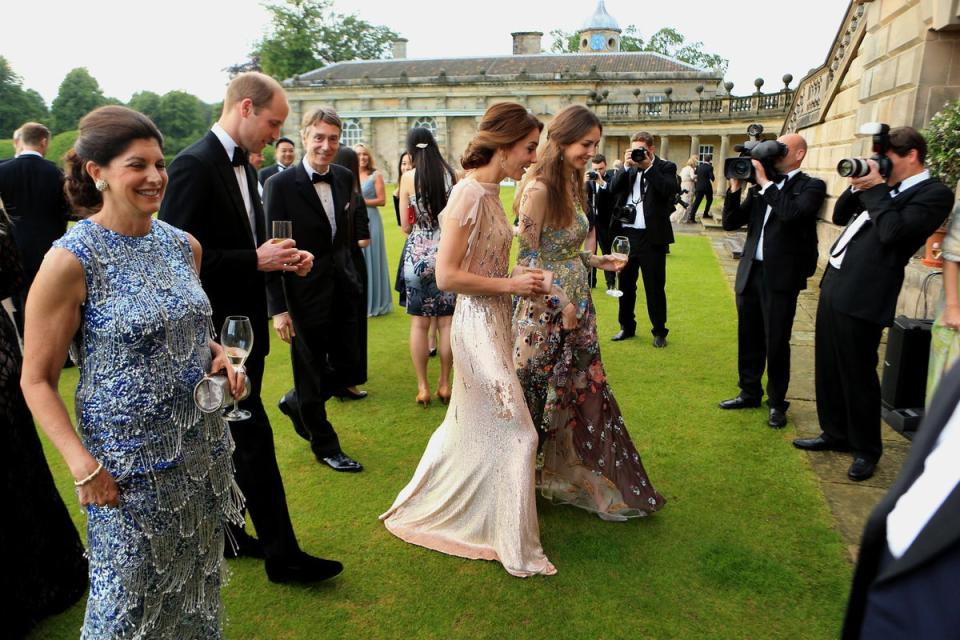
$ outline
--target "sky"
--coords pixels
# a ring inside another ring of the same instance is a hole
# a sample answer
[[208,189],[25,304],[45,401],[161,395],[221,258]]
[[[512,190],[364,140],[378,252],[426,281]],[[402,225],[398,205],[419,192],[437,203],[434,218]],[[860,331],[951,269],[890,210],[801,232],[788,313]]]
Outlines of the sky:
[[[247,59],[247,54],[269,28],[269,14],[259,0],[169,0],[149,2],[138,0],[100,0],[84,3],[61,0],[1,0],[0,5],[0,55],[6,57],[27,88],[36,89],[50,104],[68,70],[85,66],[99,82],[105,95],[127,101],[136,91],[149,90],[161,94],[171,90],[184,90],[212,103],[221,100],[228,77],[223,68]],[[764,91],[778,90],[785,72],[794,75],[793,87],[807,72],[823,63],[847,9],[847,0],[803,0],[804,12],[789,9],[796,3],[786,0],[685,0],[677,3],[660,0],[606,0],[607,11],[624,27],[634,23],[645,38],[665,26],[676,28],[691,42],[702,41],[706,50],[731,60],[726,79],[735,82],[734,94],[753,93],[755,77],[765,78]],[[512,31],[542,31],[548,47],[550,30],[577,31],[594,10],[597,0],[486,0],[459,5],[451,0],[368,0],[353,3],[335,0],[335,9],[342,13],[356,13],[369,22],[386,25],[408,40],[408,57],[437,57],[511,54]],[[789,25],[779,19],[781,14],[789,15]]]

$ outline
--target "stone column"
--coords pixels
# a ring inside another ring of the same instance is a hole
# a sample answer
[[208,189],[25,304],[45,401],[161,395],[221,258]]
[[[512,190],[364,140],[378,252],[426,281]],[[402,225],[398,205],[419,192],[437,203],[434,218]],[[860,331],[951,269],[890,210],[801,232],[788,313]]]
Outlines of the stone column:
[[723,165],[724,161],[728,156],[730,152],[730,137],[728,133],[721,135],[721,143],[720,147],[719,158],[715,157],[713,162],[715,174],[717,178],[716,185],[716,191],[723,197],[727,189],[727,180],[723,174]]
[[699,135],[692,135],[691,138],[690,151],[690,155],[699,157],[699,152],[700,140]]
[[670,137],[666,135],[661,136],[659,151],[659,156],[664,159],[668,159]]

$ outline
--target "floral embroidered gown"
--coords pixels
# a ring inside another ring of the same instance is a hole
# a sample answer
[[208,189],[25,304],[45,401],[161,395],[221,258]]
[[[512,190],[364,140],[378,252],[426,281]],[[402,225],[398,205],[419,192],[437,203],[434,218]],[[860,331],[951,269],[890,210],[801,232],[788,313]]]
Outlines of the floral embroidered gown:
[[[557,229],[531,222],[529,195],[544,186],[533,182],[523,194],[520,210],[521,224],[518,264],[536,264],[554,274],[552,294],[519,301],[514,313],[515,364],[534,423],[542,437],[543,465],[540,488],[546,498],[586,509],[609,521],[648,515],[665,505],[665,499],[652,487],[607,381],[600,355],[595,312],[588,282],[588,252],[579,251],[588,230],[588,219],[578,206],[572,227]],[[570,331],[563,330],[561,311],[570,301],[576,306],[577,327]]]

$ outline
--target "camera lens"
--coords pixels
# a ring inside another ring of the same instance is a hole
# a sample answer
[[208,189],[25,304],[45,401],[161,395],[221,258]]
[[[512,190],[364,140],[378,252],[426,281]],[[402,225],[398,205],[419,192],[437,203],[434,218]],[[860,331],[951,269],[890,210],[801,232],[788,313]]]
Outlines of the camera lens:
[[869,166],[866,160],[861,158],[847,158],[840,161],[837,166],[837,172],[840,176],[849,178],[862,177],[868,174],[870,170]]

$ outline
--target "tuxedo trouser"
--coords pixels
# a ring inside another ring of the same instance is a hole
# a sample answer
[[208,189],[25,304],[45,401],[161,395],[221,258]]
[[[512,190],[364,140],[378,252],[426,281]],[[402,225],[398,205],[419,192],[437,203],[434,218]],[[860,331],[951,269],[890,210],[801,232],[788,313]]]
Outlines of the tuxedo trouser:
[[883,329],[882,325],[850,316],[835,309],[836,291],[836,270],[829,266],[822,282],[816,319],[815,338],[815,381],[817,410],[820,426],[827,440],[848,444],[855,455],[876,462],[882,454],[881,427],[881,391],[877,371],[879,347]]
[[688,219],[691,220],[695,220],[696,212],[700,204],[704,197],[706,198],[706,205],[704,213],[709,213],[713,199],[713,194],[712,189],[705,191],[696,190],[694,202],[691,207]]
[[765,367],[767,371],[767,397],[769,406],[785,412],[789,406],[786,396],[790,378],[790,341],[797,302],[798,292],[771,291],[763,261],[753,260],[744,291],[736,296],[738,316],[738,360],[739,386],[743,397],[759,400],[762,396],[761,378]]
[[631,249],[627,264],[619,274],[619,285],[623,295],[619,301],[619,323],[622,329],[628,332],[635,332],[637,325],[634,312],[637,295],[637,281],[641,273],[645,293],[647,310],[652,327],[651,334],[665,336],[669,333],[666,327],[667,307],[665,291],[667,245],[653,245],[648,242],[646,230],[619,227],[620,233],[629,239]]
[[264,355],[252,356],[244,365],[251,384],[251,392],[249,397],[238,404],[240,408],[250,411],[250,419],[229,423],[235,446],[233,457],[237,482],[245,497],[246,505],[267,559],[293,556],[300,551],[290,518],[283,484],[276,458],[272,429],[260,396],[264,369]]

